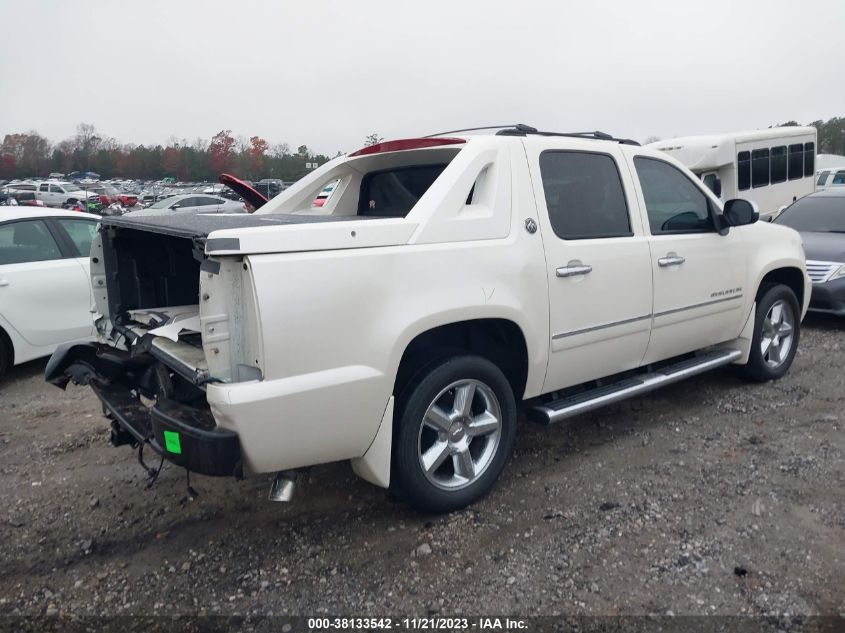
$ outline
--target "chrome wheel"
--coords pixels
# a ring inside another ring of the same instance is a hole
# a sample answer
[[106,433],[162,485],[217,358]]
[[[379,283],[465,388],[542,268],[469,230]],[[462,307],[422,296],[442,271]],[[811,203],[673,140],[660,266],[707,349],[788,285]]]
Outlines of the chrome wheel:
[[500,405],[492,389],[480,381],[467,379],[454,382],[441,391],[429,405],[420,426],[418,441],[418,454],[420,466],[427,480],[441,489],[454,490],[466,487],[478,479],[488,467],[495,457],[502,431],[502,417]]
[[762,333],[760,342],[762,358],[769,368],[778,368],[786,361],[792,347],[795,322],[795,317],[791,306],[785,300],[777,300],[771,306],[762,323]]

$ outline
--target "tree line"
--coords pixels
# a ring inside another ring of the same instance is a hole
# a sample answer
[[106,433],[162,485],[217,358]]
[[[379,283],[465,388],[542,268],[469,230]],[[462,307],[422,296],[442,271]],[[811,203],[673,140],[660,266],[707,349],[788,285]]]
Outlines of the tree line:
[[221,130],[209,140],[198,138],[192,142],[173,137],[164,145],[143,145],[121,144],[116,139],[99,134],[93,125],[82,123],[77,126],[75,135],[56,144],[35,132],[5,134],[0,151],[0,178],[5,179],[45,176],[53,172],[64,173],[92,171],[104,178],[120,177],[147,180],[158,180],[165,177],[173,177],[180,181],[215,181],[220,173],[229,172],[247,179],[274,178],[290,181],[299,179],[311,169],[328,161],[328,156],[313,153],[307,146],[301,145],[293,152],[286,142],[272,145],[259,136],[234,136],[231,130]]
[[[0,151],[0,178],[5,179],[45,176],[52,172],[64,173],[93,171],[105,178],[121,177],[145,180],[158,180],[165,177],[173,177],[181,181],[214,181],[220,173],[229,172],[247,179],[274,178],[291,181],[301,178],[316,164],[320,165],[329,160],[328,156],[314,153],[303,144],[293,152],[287,143],[270,144],[259,136],[233,136],[231,129],[221,130],[209,140],[198,138],[192,142],[173,137],[164,145],[143,145],[121,144],[115,139],[98,133],[93,125],[82,123],[77,126],[75,135],[56,144],[35,132],[5,134]],[[845,118],[835,117],[826,121],[818,120],[808,124],[818,130],[818,153],[845,154]],[[377,133],[366,136],[365,144],[370,145],[383,140]],[[794,120],[780,125],[799,125]]]
[[[817,128],[818,142],[818,146],[817,153],[845,155],[845,118],[841,117],[834,117],[826,121],[818,120],[805,125]],[[796,126],[800,124],[795,121],[790,121],[779,125],[786,126]]]

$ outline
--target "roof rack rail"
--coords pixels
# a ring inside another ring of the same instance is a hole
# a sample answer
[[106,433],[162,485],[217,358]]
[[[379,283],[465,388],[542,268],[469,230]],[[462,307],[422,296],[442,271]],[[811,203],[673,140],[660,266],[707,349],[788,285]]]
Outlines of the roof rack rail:
[[583,132],[570,132],[566,133],[558,132],[541,131],[528,125],[520,124],[509,128],[500,129],[496,134],[506,136],[525,136],[529,134],[541,136],[554,137],[566,137],[613,141],[623,144],[629,145],[640,146],[640,143],[632,139],[616,138],[611,135],[601,131]]
[[424,136],[421,138],[428,138],[457,133],[464,132],[487,130],[491,130],[495,129],[499,130],[505,128],[526,128],[535,129],[523,124],[507,124],[505,125],[500,125],[466,128],[459,129],[441,132]]
[[487,130],[498,130],[495,135],[510,136],[525,136],[530,134],[534,135],[554,137],[566,137],[613,141],[622,144],[640,146],[640,143],[631,139],[626,139],[616,138],[609,134],[600,131],[567,133],[555,132],[541,131],[534,127],[524,124],[519,123],[515,124],[477,127],[459,129],[442,132],[425,136],[422,138],[427,138],[464,132]]

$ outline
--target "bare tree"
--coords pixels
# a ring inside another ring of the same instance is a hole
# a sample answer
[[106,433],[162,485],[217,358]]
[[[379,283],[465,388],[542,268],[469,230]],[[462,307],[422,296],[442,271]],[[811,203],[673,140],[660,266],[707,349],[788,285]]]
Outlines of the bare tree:
[[74,149],[78,150],[85,159],[86,169],[90,169],[90,160],[91,156],[97,149],[102,139],[97,134],[94,126],[86,123],[81,123],[77,125],[76,134],[73,140]]
[[272,145],[270,149],[270,155],[275,158],[281,158],[290,154],[290,147],[288,143],[284,142]]
[[379,134],[374,132],[374,133],[368,135],[365,140],[365,146],[371,146],[379,143],[385,140]]

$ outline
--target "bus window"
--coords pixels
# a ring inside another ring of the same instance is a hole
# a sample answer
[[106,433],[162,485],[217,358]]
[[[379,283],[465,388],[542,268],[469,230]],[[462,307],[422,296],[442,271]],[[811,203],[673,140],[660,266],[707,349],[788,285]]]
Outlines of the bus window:
[[769,185],[769,149],[759,149],[757,150],[752,150],[752,187],[756,188]]
[[718,174],[713,172],[703,175],[703,182],[717,197],[721,197],[721,182]]
[[771,148],[771,183],[779,183],[787,180],[787,153],[786,146],[780,146]]
[[825,171],[820,172],[817,181],[817,186],[823,186],[830,172],[829,170],[825,170]]
[[738,152],[737,159],[737,186],[740,191],[749,189],[751,185],[751,161],[750,152],[746,151]]
[[791,180],[802,178],[804,174],[803,165],[803,144],[795,144],[793,145],[789,145],[788,170],[788,179]]
[[804,176],[807,177],[814,175],[814,160],[815,156],[814,143],[811,142],[804,144]]

